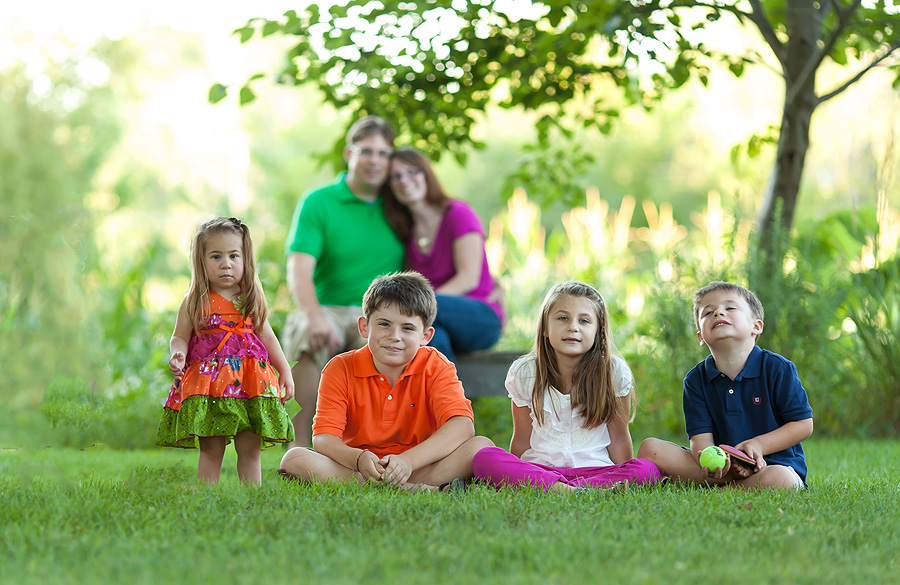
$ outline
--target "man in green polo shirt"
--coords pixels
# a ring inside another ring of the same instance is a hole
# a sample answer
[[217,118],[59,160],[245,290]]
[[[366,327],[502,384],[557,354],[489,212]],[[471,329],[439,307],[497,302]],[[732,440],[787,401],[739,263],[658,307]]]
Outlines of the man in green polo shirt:
[[321,371],[327,361],[338,353],[361,347],[367,342],[359,335],[357,322],[362,313],[361,302],[363,294],[376,277],[402,269],[404,249],[384,217],[380,189],[387,179],[394,138],[393,128],[384,120],[375,116],[368,116],[355,122],[348,131],[344,153],[348,171],[338,176],[335,183],[307,193],[298,201],[286,245],[288,286],[299,310],[289,316],[282,333],[282,343],[289,361],[299,360],[292,370],[295,387],[295,398],[302,409],[293,420],[296,435],[295,446],[308,446]]

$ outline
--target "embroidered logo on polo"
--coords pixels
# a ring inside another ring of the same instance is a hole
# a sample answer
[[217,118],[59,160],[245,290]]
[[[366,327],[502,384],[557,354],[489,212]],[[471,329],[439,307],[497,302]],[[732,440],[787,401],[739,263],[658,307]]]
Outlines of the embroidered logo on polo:
[[757,405],[761,404],[761,398],[760,396],[757,396],[753,397],[753,402],[756,406]]

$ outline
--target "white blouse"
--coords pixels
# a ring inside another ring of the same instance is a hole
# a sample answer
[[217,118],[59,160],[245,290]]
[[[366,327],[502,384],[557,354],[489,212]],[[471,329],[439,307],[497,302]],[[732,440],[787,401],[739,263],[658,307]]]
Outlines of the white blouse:
[[[532,424],[530,447],[520,458],[524,461],[563,468],[608,466],[613,464],[608,452],[610,441],[609,432],[605,423],[590,429],[584,428],[584,417],[571,404],[570,396],[561,393],[551,386],[545,394],[543,409],[543,425],[539,426],[535,419],[532,395],[535,377],[534,356],[528,356],[516,360],[511,366],[506,379],[506,388],[511,399],[516,406],[529,408]],[[612,380],[617,396],[624,397],[630,393],[634,385],[633,376],[625,360],[617,356],[612,356]]]

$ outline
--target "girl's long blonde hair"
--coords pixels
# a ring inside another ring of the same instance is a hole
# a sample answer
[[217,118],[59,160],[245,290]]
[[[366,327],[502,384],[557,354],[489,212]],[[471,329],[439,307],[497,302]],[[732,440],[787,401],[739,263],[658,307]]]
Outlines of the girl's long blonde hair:
[[[581,357],[571,381],[570,395],[572,407],[584,416],[586,428],[593,428],[610,421],[617,416],[623,416],[619,408],[619,403],[612,377],[611,353],[614,348],[611,338],[608,313],[603,298],[594,287],[581,282],[569,281],[555,284],[547,294],[542,304],[535,345],[532,353],[535,359],[535,383],[532,393],[533,413],[538,424],[543,424],[543,405],[548,388],[552,386],[559,389],[564,387],[555,352],[547,335],[551,310],[554,304],[562,297],[578,297],[588,299],[594,306],[598,321],[597,333],[592,348]],[[631,412],[625,414],[629,422],[634,419],[635,397],[633,387]]]
[[240,312],[246,318],[252,315],[253,322],[258,327],[266,322],[268,311],[267,302],[257,272],[252,240],[250,236],[249,228],[240,220],[235,218],[215,217],[200,224],[192,239],[190,256],[192,273],[191,284],[186,297],[186,308],[194,330],[199,332],[210,315],[210,304],[209,297],[210,285],[204,262],[207,243],[212,236],[225,232],[235,233],[241,237],[244,269],[241,283]]

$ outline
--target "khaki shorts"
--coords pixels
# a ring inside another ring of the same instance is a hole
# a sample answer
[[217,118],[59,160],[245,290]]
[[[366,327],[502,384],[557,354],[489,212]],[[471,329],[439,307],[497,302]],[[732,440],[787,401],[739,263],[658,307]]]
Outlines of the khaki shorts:
[[320,369],[336,354],[359,348],[366,344],[366,340],[359,334],[358,320],[363,314],[362,308],[358,306],[322,306],[321,310],[326,319],[334,325],[344,342],[332,353],[327,347],[314,352],[311,349],[308,332],[309,322],[306,315],[303,311],[296,311],[288,316],[281,334],[281,341],[287,359],[292,362],[299,360],[303,353],[311,355]]

